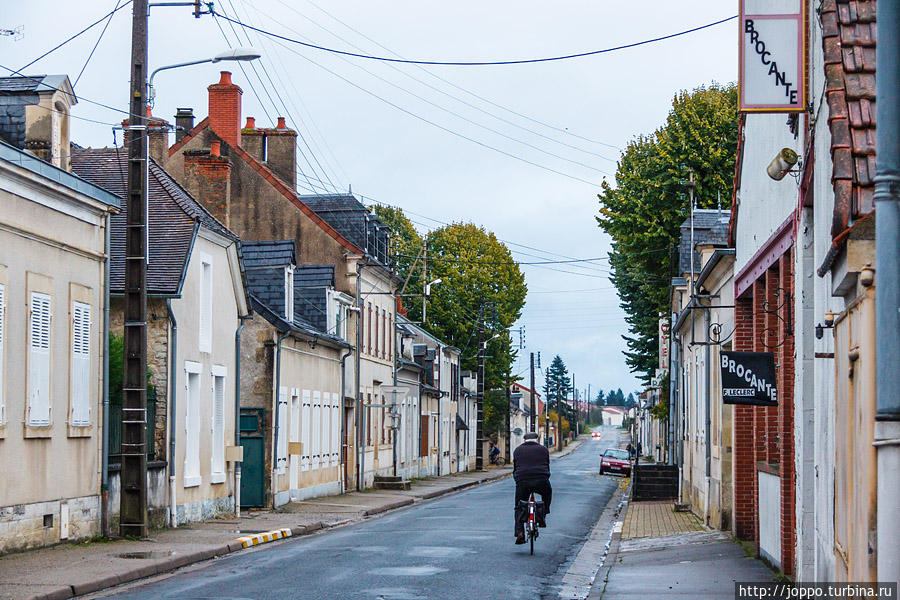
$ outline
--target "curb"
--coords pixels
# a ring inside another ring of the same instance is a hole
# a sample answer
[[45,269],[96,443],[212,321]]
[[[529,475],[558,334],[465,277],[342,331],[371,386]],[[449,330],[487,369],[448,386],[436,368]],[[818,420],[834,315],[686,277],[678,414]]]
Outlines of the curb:
[[[32,596],[27,600],[65,600],[175,570],[185,566],[237,552],[255,546],[287,538],[308,535],[326,528],[325,524],[320,521],[311,524],[279,529],[241,537],[220,546],[169,558],[164,561],[136,568],[125,572],[84,583],[66,585]],[[363,516],[372,516],[395,509],[411,505],[418,501],[435,498],[464,489],[510,477],[512,473],[503,473],[476,481],[469,481],[459,485],[428,493],[419,498],[408,498],[365,510]],[[349,524],[354,521],[350,520],[327,528]]]

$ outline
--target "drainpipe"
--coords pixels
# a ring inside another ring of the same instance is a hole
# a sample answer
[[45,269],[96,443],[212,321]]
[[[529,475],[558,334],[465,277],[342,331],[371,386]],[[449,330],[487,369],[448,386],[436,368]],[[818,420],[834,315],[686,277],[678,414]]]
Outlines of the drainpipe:
[[102,419],[101,442],[101,534],[105,537],[109,537],[109,497],[108,471],[109,459],[109,334],[110,310],[110,234],[111,216],[107,212],[105,228],[105,258],[103,272],[104,281],[103,346]]
[[[398,474],[398,449],[399,415],[397,414],[396,391],[392,392],[393,399],[391,413],[392,448],[393,474],[396,478]],[[397,327],[397,305],[398,299],[396,287],[393,297],[393,309],[391,338],[393,359],[392,364],[393,386],[398,386],[398,360],[397,337],[396,333]]]
[[[235,334],[235,392],[234,397],[235,409],[234,432],[234,443],[235,447],[241,446],[240,439],[240,401],[241,393],[240,389],[241,383],[241,335],[245,324],[245,320],[249,320],[250,316],[239,316],[239,324]],[[237,460],[234,464],[234,489],[235,517],[240,519],[240,500],[241,476],[242,462]]]
[[275,396],[274,411],[273,456],[271,475],[271,480],[272,506],[274,509],[276,500],[277,488],[277,468],[278,448],[277,448],[280,425],[280,399],[281,354],[283,340],[288,336],[290,332],[286,332],[277,334],[276,350],[275,381],[275,385],[274,398]]
[[900,502],[900,420],[900,349],[895,342],[900,336],[900,264],[895,260],[900,253],[900,117],[896,108],[900,105],[900,0],[880,0],[877,4],[877,25],[878,51],[876,55],[876,71],[877,123],[876,138],[877,156],[874,197],[876,206],[876,266],[878,273],[876,282],[877,406],[874,442],[877,455],[877,575],[880,581],[900,580]]
[[711,501],[710,495],[711,475],[711,417],[710,413],[711,405],[711,370],[710,366],[711,354],[711,349],[709,337],[709,333],[711,324],[711,309],[707,306],[704,311],[705,315],[705,323],[707,334],[705,349],[705,458],[706,490],[706,523],[709,524]]
[[[346,383],[346,359],[354,352],[351,347],[340,359],[341,369],[341,398],[339,414],[341,421],[341,436],[340,441],[342,449],[346,446],[345,441],[347,433],[346,428],[346,419],[344,415],[344,402]],[[341,469],[340,486],[341,494],[346,492],[346,466],[345,458],[346,454],[343,450],[341,453]]]
[[166,305],[170,328],[171,346],[169,354],[169,396],[168,400],[169,416],[169,450],[168,454],[169,472],[169,487],[170,495],[169,502],[170,506],[169,523],[171,527],[177,527],[176,478],[175,468],[177,420],[176,386],[177,348],[177,322],[171,307],[171,299],[166,299]]
[[364,485],[365,430],[365,416],[362,405],[361,380],[360,376],[362,337],[363,308],[361,294],[361,274],[363,265],[360,260],[356,262],[356,302],[357,314],[355,366],[355,385],[356,407],[357,437],[357,458],[356,462],[357,476],[357,490],[363,491]]

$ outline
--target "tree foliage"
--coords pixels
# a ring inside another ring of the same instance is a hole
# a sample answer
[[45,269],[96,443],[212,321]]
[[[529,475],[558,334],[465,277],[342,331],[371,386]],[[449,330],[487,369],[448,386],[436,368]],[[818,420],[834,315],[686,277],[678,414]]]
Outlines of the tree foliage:
[[[485,365],[485,384],[488,388],[508,386],[508,373],[515,358],[509,328],[520,317],[527,291],[525,277],[506,246],[484,228],[470,223],[453,223],[430,232],[423,239],[401,210],[378,206],[374,212],[393,230],[392,243],[395,270],[403,279],[410,278],[405,293],[418,293],[422,291],[423,275],[430,281],[441,278],[441,283],[432,287],[427,302],[427,321],[423,326],[436,336],[462,350],[462,369],[477,370],[478,336],[478,320],[485,322],[485,338],[488,342]],[[415,299],[404,303],[411,321],[422,321],[421,300]],[[423,243],[427,245],[427,274],[424,270],[422,251]],[[491,339],[497,333],[500,337]]]
[[666,123],[652,134],[638,137],[627,146],[618,163],[615,187],[603,182],[598,219],[599,226],[613,239],[610,262],[614,272],[612,280],[617,289],[630,331],[624,338],[627,344],[626,363],[648,383],[658,364],[658,314],[668,312],[668,295],[673,249],[678,243],[680,225],[690,213],[686,183],[691,170],[694,174],[697,208],[716,208],[719,193],[723,209],[729,206],[734,171],[738,128],[737,93],[734,84],[723,86],[715,84],[676,95]]

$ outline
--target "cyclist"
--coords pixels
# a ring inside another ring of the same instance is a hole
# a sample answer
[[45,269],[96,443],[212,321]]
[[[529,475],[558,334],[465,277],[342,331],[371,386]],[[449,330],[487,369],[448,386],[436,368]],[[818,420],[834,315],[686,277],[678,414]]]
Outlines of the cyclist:
[[544,517],[550,513],[552,490],[550,483],[550,462],[548,449],[537,441],[539,435],[534,432],[524,434],[524,442],[515,449],[513,457],[514,469],[513,474],[516,485],[515,500],[515,544],[526,544],[524,529],[524,511],[520,507],[520,501],[528,501],[532,492],[540,495],[544,505],[543,514],[539,514],[539,526],[546,527]]
[[489,442],[490,446],[489,452],[490,462],[493,464],[499,464],[500,452],[499,448],[491,441]]

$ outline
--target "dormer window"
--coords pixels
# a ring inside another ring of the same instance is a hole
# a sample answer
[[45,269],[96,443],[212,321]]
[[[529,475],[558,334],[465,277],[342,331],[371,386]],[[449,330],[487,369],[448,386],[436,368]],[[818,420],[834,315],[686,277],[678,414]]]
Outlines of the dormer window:
[[292,323],[294,318],[294,273],[295,269],[294,265],[288,265],[284,271],[284,281],[285,299],[284,303],[285,307],[285,320],[290,323]]
[[327,289],[327,301],[326,305],[327,323],[327,333],[346,340],[348,336],[347,323],[349,316],[349,307],[353,304],[353,299],[345,294],[333,289]]

